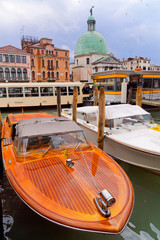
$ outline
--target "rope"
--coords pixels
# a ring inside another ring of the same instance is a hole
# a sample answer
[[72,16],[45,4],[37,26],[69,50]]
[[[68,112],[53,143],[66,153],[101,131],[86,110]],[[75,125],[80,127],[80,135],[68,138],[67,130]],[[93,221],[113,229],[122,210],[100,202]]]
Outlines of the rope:
[[91,176],[91,178],[97,190],[98,194],[99,194],[100,191],[99,190],[96,182],[93,176],[92,175],[92,174],[89,168],[88,164],[84,155],[81,149],[80,149],[82,156],[85,162],[89,172]]

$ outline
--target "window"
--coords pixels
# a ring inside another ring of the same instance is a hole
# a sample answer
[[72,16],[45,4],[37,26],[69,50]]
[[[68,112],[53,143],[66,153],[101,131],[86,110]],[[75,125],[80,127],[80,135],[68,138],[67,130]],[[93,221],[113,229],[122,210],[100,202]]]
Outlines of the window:
[[51,68],[53,71],[53,60],[51,60]]
[[153,79],[153,88],[160,88],[160,79]]
[[4,55],[4,62],[9,62],[9,56],[8,55]]
[[[74,87],[72,86],[70,87],[68,87],[68,89],[69,95],[73,95]],[[80,89],[81,88],[77,87],[78,91],[78,95],[80,95]]]
[[147,67],[143,66],[143,70],[146,70],[146,68]]
[[48,55],[48,50],[46,50],[46,55]]
[[9,79],[10,77],[10,73],[8,68],[5,68],[5,75],[6,79]]
[[0,67],[0,79],[2,80],[4,76],[3,73],[3,68]]
[[15,62],[15,56],[13,55],[8,56],[10,57],[10,62],[13,63]]
[[66,72],[65,75],[65,79],[68,80],[68,72]]
[[67,56],[67,51],[65,51],[65,56]]
[[[67,88],[65,87],[60,87],[61,91],[61,95],[64,96],[68,95],[67,94]],[[57,88],[55,88],[55,94],[57,97]]]
[[68,68],[68,63],[69,62],[65,61],[65,68]]
[[2,54],[0,54],[0,62],[2,62]]
[[56,60],[56,68],[60,67],[59,66],[58,60]]
[[43,81],[45,78],[45,70],[44,72],[43,70],[42,75]]
[[59,72],[56,72],[56,78],[59,79]]
[[16,63],[21,63],[21,57],[18,55],[16,55]]
[[18,68],[17,71],[17,77],[18,79],[22,79],[22,72],[20,68]]
[[38,97],[39,95],[38,87],[25,87],[25,97]]
[[28,78],[27,69],[24,68],[23,71],[23,75],[24,79],[27,79]]
[[32,50],[31,48],[31,54],[35,53],[34,52],[33,48]]
[[52,72],[51,75],[52,79],[54,79],[54,72]]
[[47,63],[47,68],[50,69],[50,60],[48,60]]
[[15,68],[12,68],[11,71],[11,76],[12,80],[15,80],[16,78],[16,72]]
[[11,97],[23,97],[23,88],[21,87],[9,87],[8,90],[8,96]]
[[45,67],[45,62],[43,58],[42,61],[42,67]]
[[0,88],[0,98],[5,98],[7,96],[6,92],[6,88]]
[[31,59],[31,66],[34,66],[34,59]]
[[58,56],[58,51],[56,51],[56,56]]
[[22,63],[26,63],[26,56],[22,56]]
[[41,54],[43,55],[44,54],[44,50],[41,50]]
[[[121,86],[123,81],[123,78],[116,78],[116,91],[121,90]],[[113,84],[111,88],[111,89],[108,90],[114,90],[114,81],[113,79]]]
[[146,79],[148,78],[144,79],[146,78],[143,79],[143,84],[142,88],[151,88],[152,86],[152,79],[150,78]]
[[41,96],[53,96],[53,87],[40,87],[40,92]]
[[32,79],[35,79],[35,71],[32,71]]
[[77,66],[78,64],[78,58],[77,60]]
[[86,64],[90,64],[90,59],[88,58],[86,58]]
[[50,76],[50,72],[47,72],[47,77],[49,80]]

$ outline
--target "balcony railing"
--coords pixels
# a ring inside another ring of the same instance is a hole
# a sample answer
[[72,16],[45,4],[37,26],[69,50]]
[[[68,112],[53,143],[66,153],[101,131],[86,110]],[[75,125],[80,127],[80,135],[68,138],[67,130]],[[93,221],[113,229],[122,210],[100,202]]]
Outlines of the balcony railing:
[[54,70],[54,66],[47,66],[47,70]]
[[0,77],[0,82],[29,82],[29,78],[28,77],[26,78],[22,77],[24,78],[20,77],[22,78],[8,77]]

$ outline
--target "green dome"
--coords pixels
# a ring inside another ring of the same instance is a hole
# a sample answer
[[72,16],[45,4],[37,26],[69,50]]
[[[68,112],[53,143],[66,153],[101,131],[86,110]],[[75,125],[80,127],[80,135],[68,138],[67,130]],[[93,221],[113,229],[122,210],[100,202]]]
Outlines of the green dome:
[[[76,46],[75,51],[75,56],[82,55],[86,55],[90,54],[94,52],[94,53],[107,54],[108,52],[108,50],[106,42],[104,37],[99,33],[95,31],[89,31],[85,33],[79,38],[79,39]],[[92,17],[91,15],[90,17]]]

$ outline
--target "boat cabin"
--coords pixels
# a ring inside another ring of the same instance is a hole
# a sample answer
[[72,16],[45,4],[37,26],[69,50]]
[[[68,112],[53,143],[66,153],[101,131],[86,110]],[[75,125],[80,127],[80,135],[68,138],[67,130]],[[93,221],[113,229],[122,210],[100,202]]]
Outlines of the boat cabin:
[[48,117],[46,118],[39,118],[27,119],[21,120],[11,125],[11,135],[13,142],[14,148],[17,156],[28,156],[32,154],[42,153],[42,156],[46,155],[49,150],[60,150],[65,149],[76,148],[79,143],[82,146],[90,146],[86,140],[82,130],[75,122],[62,117]]

